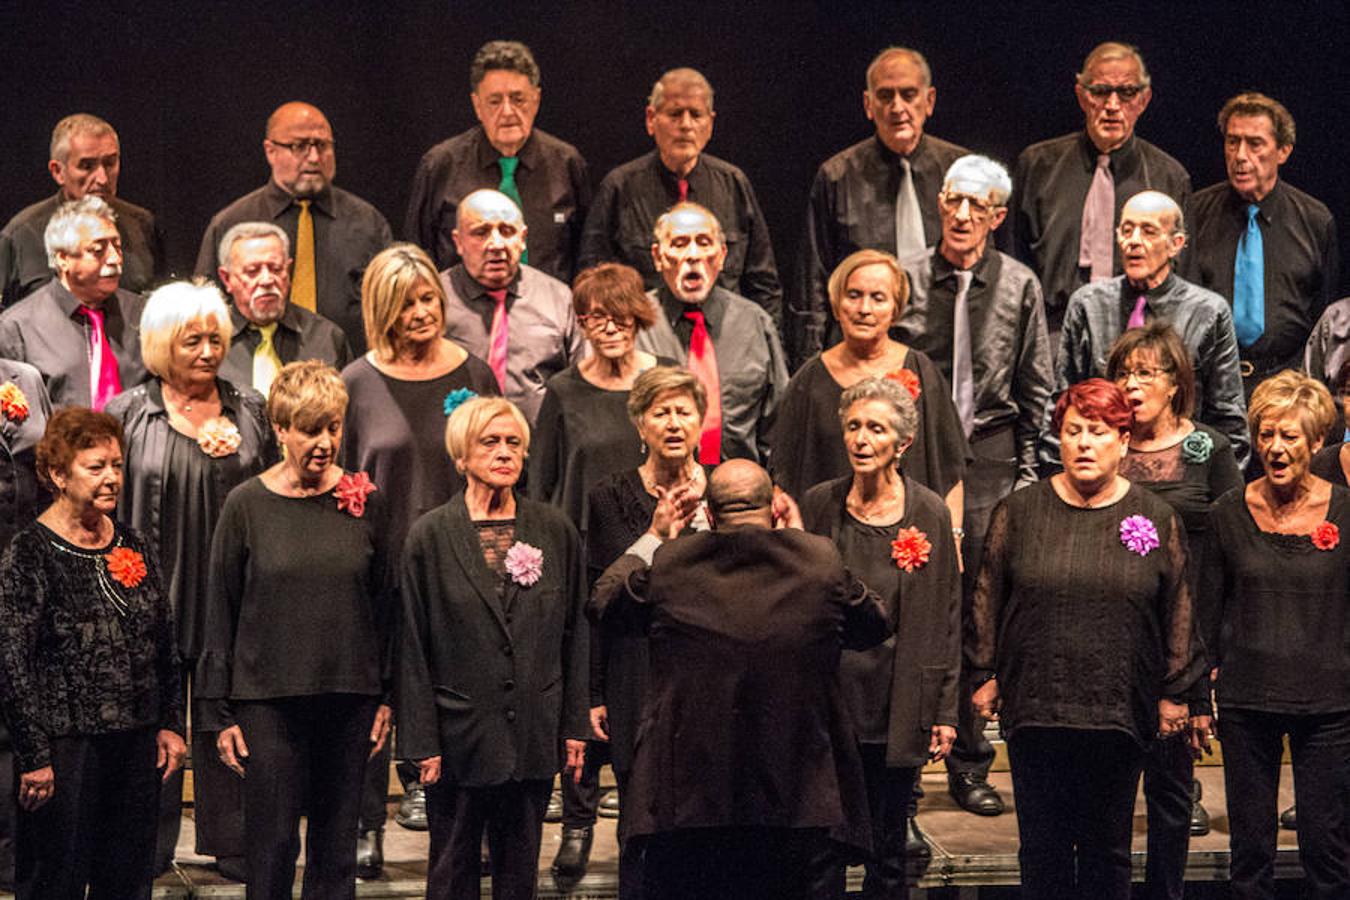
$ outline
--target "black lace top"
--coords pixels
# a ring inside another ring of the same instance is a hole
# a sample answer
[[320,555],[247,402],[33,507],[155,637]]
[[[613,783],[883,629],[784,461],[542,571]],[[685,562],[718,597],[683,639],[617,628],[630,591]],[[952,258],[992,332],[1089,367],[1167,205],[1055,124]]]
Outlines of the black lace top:
[[[117,523],[112,541],[106,548],[91,550],[72,545],[38,522],[18,532],[0,562],[0,698],[12,735],[20,773],[50,765],[50,739],[58,737],[100,734],[151,726],[183,732],[175,633],[168,604],[163,594],[157,562],[141,536]],[[119,581],[109,563],[108,555],[118,550],[139,554],[146,568],[142,579],[131,588]]]
[[[1116,503],[1100,508],[1075,508],[1061,499],[1047,480],[1015,492],[994,508],[975,589],[965,648],[971,669],[997,673],[1002,701],[1001,724],[1007,735],[1028,726],[1121,730],[1145,744],[1157,731],[1157,701],[1164,696],[1181,701],[1204,669],[1204,655],[1194,629],[1192,595],[1185,576],[1186,557],[1184,535],[1168,504],[1135,485]],[[1130,518],[1143,529],[1145,518],[1157,537],[1139,545],[1145,555],[1130,549],[1122,538],[1121,521]]]

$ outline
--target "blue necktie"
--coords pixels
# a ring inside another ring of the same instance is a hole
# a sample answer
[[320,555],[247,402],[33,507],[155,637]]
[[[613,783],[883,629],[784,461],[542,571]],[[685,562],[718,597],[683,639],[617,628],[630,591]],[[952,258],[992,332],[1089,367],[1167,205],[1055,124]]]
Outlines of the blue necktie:
[[1257,219],[1259,208],[1255,203],[1247,207],[1248,221],[1245,233],[1238,242],[1235,261],[1234,280],[1234,323],[1239,345],[1245,348],[1256,342],[1264,332],[1264,269],[1263,240]]

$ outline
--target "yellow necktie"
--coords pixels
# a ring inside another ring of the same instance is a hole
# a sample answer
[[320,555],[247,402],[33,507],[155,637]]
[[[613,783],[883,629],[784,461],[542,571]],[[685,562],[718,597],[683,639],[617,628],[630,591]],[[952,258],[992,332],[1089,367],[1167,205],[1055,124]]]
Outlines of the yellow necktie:
[[268,395],[272,383],[282,366],[282,362],[276,349],[273,341],[277,326],[276,322],[256,327],[260,335],[260,341],[254,352],[253,361],[253,387],[265,397]]
[[314,225],[309,200],[299,200],[300,210],[298,219],[293,273],[290,296],[290,301],[312,312],[316,310],[316,279]]

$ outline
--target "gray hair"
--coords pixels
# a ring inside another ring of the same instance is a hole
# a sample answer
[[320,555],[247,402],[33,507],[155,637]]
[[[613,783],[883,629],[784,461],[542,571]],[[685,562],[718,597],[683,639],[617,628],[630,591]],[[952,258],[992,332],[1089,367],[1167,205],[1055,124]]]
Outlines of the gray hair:
[[840,400],[838,411],[841,427],[845,425],[849,409],[859,401],[876,400],[889,404],[892,410],[890,424],[901,444],[912,441],[916,434],[918,413],[915,401],[909,390],[890,378],[872,378],[862,379],[844,391]]
[[1130,59],[1137,63],[1139,71],[1139,83],[1144,87],[1151,87],[1151,77],[1141,54],[1134,45],[1122,42],[1109,41],[1098,45],[1089,53],[1076,77],[1077,83],[1081,86],[1087,86],[1089,82],[1089,70],[1098,63],[1119,59]]
[[655,82],[648,98],[647,105],[658,112],[663,102],[666,90],[676,85],[693,86],[699,88],[705,93],[709,112],[714,111],[714,91],[705,76],[693,68],[683,67],[667,71]]
[[675,204],[656,219],[653,229],[653,244],[660,244],[663,235],[668,231],[672,217],[681,212],[690,211],[705,215],[713,225],[714,232],[719,242],[725,247],[726,243],[725,234],[717,217],[707,208],[691,201],[686,201]]
[[888,59],[893,56],[902,55],[909,57],[920,70],[924,89],[932,86],[932,77],[930,65],[922,53],[910,48],[899,46],[892,46],[883,50],[872,60],[866,71],[866,86],[869,93],[873,89],[875,76],[878,69]]
[[230,256],[235,244],[242,241],[273,236],[281,242],[284,254],[288,259],[290,255],[290,241],[285,231],[275,224],[264,222],[253,221],[239,223],[227,230],[217,245],[217,258],[219,266],[228,268]]
[[943,185],[945,190],[957,181],[978,185],[980,189],[969,192],[977,196],[987,196],[997,206],[1005,206],[1012,189],[1012,183],[1006,168],[992,159],[979,155],[971,154],[959,158],[949,167],[944,176]]
[[537,88],[540,84],[540,70],[529,48],[521,42],[497,40],[486,43],[477,51],[471,63],[470,72],[470,80],[471,92],[476,90],[489,70],[502,70],[516,72],[526,76],[532,85]]
[[81,246],[81,227],[104,222],[115,225],[117,221],[117,215],[109,204],[98,196],[90,194],[78,200],[63,203],[49,219],[44,234],[44,241],[49,267],[57,268],[57,253],[75,254]]
[[69,155],[71,138],[76,134],[87,133],[96,136],[111,134],[120,145],[120,140],[114,128],[106,121],[96,116],[85,113],[77,113],[65,117],[58,122],[52,133],[50,144],[50,159],[65,163]]
[[139,323],[141,355],[146,369],[160,378],[168,376],[172,361],[172,347],[187,325],[199,322],[210,324],[221,340],[222,356],[228,352],[233,328],[229,310],[220,291],[214,284],[199,280],[170,282],[156,289],[147,298]]

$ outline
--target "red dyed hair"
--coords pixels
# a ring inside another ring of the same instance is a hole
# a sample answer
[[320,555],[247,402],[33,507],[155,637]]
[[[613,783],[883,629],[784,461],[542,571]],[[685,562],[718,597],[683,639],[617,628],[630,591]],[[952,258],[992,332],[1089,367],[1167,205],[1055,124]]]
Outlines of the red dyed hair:
[[1052,419],[1054,431],[1059,432],[1068,409],[1073,406],[1083,418],[1099,420],[1122,433],[1132,430],[1134,419],[1133,411],[1120,388],[1110,381],[1100,378],[1091,378],[1070,386],[1060,396],[1056,404]]

